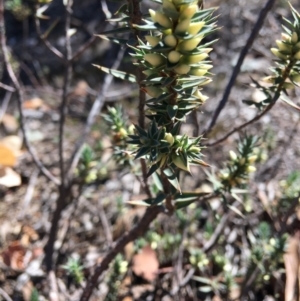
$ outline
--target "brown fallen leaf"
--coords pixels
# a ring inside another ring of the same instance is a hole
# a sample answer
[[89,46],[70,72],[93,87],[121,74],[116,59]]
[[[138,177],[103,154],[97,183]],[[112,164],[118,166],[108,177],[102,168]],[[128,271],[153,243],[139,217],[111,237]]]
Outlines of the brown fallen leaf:
[[44,102],[41,98],[35,97],[34,98],[27,100],[24,101],[23,106],[24,109],[38,109],[42,107],[44,103]]
[[87,82],[83,80],[82,80],[78,82],[73,91],[73,95],[76,96],[82,97],[86,97],[88,93],[87,90],[88,92],[89,87]]
[[141,252],[133,256],[132,270],[136,275],[141,277],[150,282],[154,280],[156,278],[159,266],[159,262],[158,261],[156,252],[148,245],[141,250]]
[[0,145],[3,145],[11,149],[16,156],[18,156],[20,155],[20,151],[22,146],[22,140],[19,136],[15,135],[9,135],[0,140]]
[[12,150],[8,147],[0,143],[0,166],[13,166],[15,165],[17,160],[16,156]]
[[9,245],[1,254],[4,263],[8,266],[14,270],[24,270],[25,267],[24,262],[24,258],[26,250],[25,249],[21,244],[20,241],[14,241],[9,244]]

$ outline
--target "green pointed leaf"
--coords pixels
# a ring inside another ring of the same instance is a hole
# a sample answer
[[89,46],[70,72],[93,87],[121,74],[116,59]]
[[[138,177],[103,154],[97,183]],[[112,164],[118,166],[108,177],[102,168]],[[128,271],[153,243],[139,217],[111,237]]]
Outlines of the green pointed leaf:
[[295,104],[285,95],[281,94],[280,97],[281,100],[293,108],[299,111],[300,111],[300,107]]
[[108,37],[104,35],[96,35],[96,36],[101,38],[102,39],[106,40],[119,45],[123,45],[132,44],[130,43],[134,44],[134,41],[132,40],[118,38],[112,37]]
[[146,31],[155,30],[158,28],[153,24],[149,24],[143,25],[133,24],[133,28],[137,29],[141,31]]
[[240,210],[233,206],[229,204],[227,204],[227,207],[234,212],[239,215],[243,218],[245,218],[245,216]]
[[166,197],[167,196],[163,193],[159,193],[161,194],[158,194],[156,198],[153,200],[152,205],[157,205],[164,201]]
[[167,108],[167,112],[171,120],[173,120],[174,119],[176,115],[178,110],[178,106],[176,105],[168,105]]
[[180,186],[177,178],[175,173],[169,168],[168,168],[163,171],[166,176],[167,176],[168,180],[177,190],[181,192]]
[[147,174],[147,178],[148,177],[154,173],[155,171],[159,169],[159,164],[153,164],[149,170]]
[[156,173],[152,173],[154,174],[152,175],[154,183],[159,191],[163,191],[163,187],[162,183],[160,179],[160,175],[159,177],[158,173],[154,172]]
[[143,206],[149,207],[152,203],[155,200],[152,198],[148,198],[150,199],[140,200],[133,200],[127,201],[125,202],[132,205]]
[[126,80],[133,83],[136,83],[136,79],[135,75],[131,74],[121,71],[113,69],[108,68],[101,66],[93,64],[93,66],[97,67],[98,68],[102,71],[106,73],[110,74],[117,78],[124,80]]
[[179,122],[175,123],[175,124],[172,130],[171,129],[171,134],[174,136],[178,135],[180,130],[181,123]]
[[138,151],[135,157],[135,159],[141,158],[142,157],[149,153],[150,150],[149,147],[141,147]]

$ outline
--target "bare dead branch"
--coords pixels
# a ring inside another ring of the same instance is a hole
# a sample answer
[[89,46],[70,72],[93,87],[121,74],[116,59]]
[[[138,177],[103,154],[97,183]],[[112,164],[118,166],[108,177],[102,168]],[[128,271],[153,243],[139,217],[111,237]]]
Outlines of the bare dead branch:
[[5,291],[1,288],[0,289],[0,294],[4,299],[6,301],[13,301]]
[[97,285],[98,279],[101,275],[109,266],[109,265],[114,259],[124,248],[129,242],[133,241],[144,234],[147,230],[152,221],[157,217],[159,213],[163,212],[163,208],[160,206],[154,206],[148,208],[141,219],[129,232],[124,234],[116,243],[103,259],[100,265],[97,266],[94,273],[88,281],[80,299],[80,301],[88,301],[94,289]]
[[204,132],[205,136],[211,131],[215,124],[221,112],[224,108],[227,102],[232,88],[239,73],[240,73],[240,69],[246,56],[252,45],[262,26],[267,15],[273,6],[276,0],[268,0],[268,1],[260,12],[259,16],[244,47],[243,48],[240,53],[239,58],[232,72],[232,74],[224,93],[223,97],[218,106],[214,112],[212,119],[208,127]]
[[252,124],[260,119],[268,112],[272,109],[271,108],[275,105],[275,102],[271,102],[265,109],[264,111],[263,111],[252,119],[245,123],[237,127],[236,127],[224,136],[216,141],[211,143],[205,144],[205,146],[214,146],[224,141],[230,136],[235,133],[240,131],[245,128],[249,125]]
[[272,109],[275,104],[280,97],[281,94],[283,89],[284,84],[289,75],[292,68],[295,63],[295,60],[291,59],[285,69],[282,75],[281,81],[276,90],[269,104],[261,113],[257,115],[252,119],[245,123],[237,127],[236,127],[228,133],[223,137],[212,143],[209,143],[204,146],[213,146],[218,144],[224,141],[230,136],[235,133],[240,131],[249,125],[252,124],[257,121]]
[[7,85],[1,82],[0,83],[0,88],[2,88],[7,91],[11,92],[15,92],[15,89],[14,88]]
[[48,41],[47,36],[43,35],[41,31],[40,22],[39,18],[35,15],[34,20],[35,18],[35,24],[38,35],[40,39],[49,50],[54,54],[61,59],[64,59],[64,57],[63,53],[62,53]]
[[58,151],[59,159],[60,175],[61,183],[59,189],[59,196],[56,203],[56,208],[53,214],[51,222],[51,227],[47,244],[46,249],[45,263],[46,263],[47,272],[50,272],[52,270],[53,262],[54,244],[57,236],[58,226],[62,212],[65,208],[69,197],[70,187],[68,187],[67,180],[64,163],[64,128],[66,116],[66,109],[68,93],[69,88],[71,80],[72,72],[72,63],[71,65],[72,52],[70,35],[69,31],[71,26],[71,22],[72,8],[73,0],[68,0],[65,7],[66,11],[65,30],[65,49],[66,53],[65,60],[65,70],[63,88],[63,92],[61,100],[60,110],[59,133],[59,140]]

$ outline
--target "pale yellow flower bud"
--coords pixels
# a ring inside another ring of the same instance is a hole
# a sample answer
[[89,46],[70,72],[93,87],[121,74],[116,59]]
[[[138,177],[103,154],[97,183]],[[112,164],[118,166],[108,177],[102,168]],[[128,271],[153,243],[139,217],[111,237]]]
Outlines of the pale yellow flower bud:
[[187,19],[185,18],[191,19],[197,11],[198,10],[198,6],[195,4],[193,5],[189,5],[182,10],[180,14],[179,19]]
[[199,62],[207,58],[208,56],[208,54],[206,53],[201,53],[201,54],[186,56],[185,57],[185,58],[189,64],[194,64]]
[[249,173],[254,172],[256,171],[256,167],[251,165],[250,164],[247,168],[247,170]]
[[171,28],[172,27],[172,23],[170,19],[167,16],[160,12],[155,11],[151,9],[149,9],[149,12],[151,17],[153,21],[154,22],[159,24],[163,27],[167,28]]
[[185,19],[187,20],[184,20],[178,23],[178,24],[175,29],[175,33],[183,33],[187,32],[188,29],[190,24],[190,20],[189,19]]
[[229,153],[231,160],[235,161],[237,158],[237,156],[235,152],[231,150],[230,149]]
[[191,51],[195,49],[198,45],[202,39],[202,37],[197,37],[199,38],[188,39],[190,40],[185,40],[179,43],[177,47],[179,51]]
[[182,65],[179,65],[173,68],[173,69],[175,72],[176,73],[181,75],[186,74],[190,71],[190,66],[189,66],[185,64],[180,64]]
[[177,12],[177,10],[175,6],[171,1],[167,0],[163,0],[162,3],[163,9],[167,11],[170,11]]
[[200,147],[195,146],[191,146],[189,149],[189,152],[198,153],[200,153],[201,150]]
[[159,54],[155,53],[144,54],[144,59],[153,66],[156,67],[161,65],[165,62],[165,58]]
[[286,55],[281,54],[277,48],[271,48],[271,52],[277,57],[281,59],[285,60],[289,57]]
[[287,34],[285,33],[281,33],[281,38],[283,41],[290,42],[291,41],[291,37]]
[[255,155],[250,156],[248,157],[248,161],[249,163],[253,163],[257,160],[257,156]]
[[189,73],[190,75],[199,76],[204,76],[207,72],[207,70],[206,69],[202,69],[195,68],[191,69]]
[[279,40],[276,40],[276,43],[279,49],[279,50],[284,51],[291,52],[292,48],[292,46],[286,44]]
[[203,21],[199,22],[191,23],[189,27],[188,32],[189,34],[194,35],[198,34],[198,32],[202,29],[205,24],[205,23],[206,22]]
[[241,164],[239,165],[244,165],[246,161],[245,158],[240,158],[239,163]]
[[153,36],[148,35],[144,37],[146,38],[146,39],[149,44],[153,47],[157,46],[160,41],[160,38]]
[[150,96],[154,98],[155,98],[159,97],[162,93],[162,90],[159,88],[152,86],[147,86],[149,87],[145,87],[143,90]]
[[299,60],[300,60],[300,51],[299,51],[294,55],[294,59],[295,58]]
[[172,134],[170,133],[166,133],[164,139],[171,145],[175,144],[174,143],[174,139],[175,140]]
[[296,32],[293,32],[291,38],[291,42],[293,43],[297,43],[298,41],[298,36]]
[[180,60],[181,54],[179,52],[175,51],[171,51],[168,55],[168,58],[169,62],[173,63],[173,64],[178,62]]
[[165,35],[164,42],[167,46],[174,47],[177,45],[177,40],[174,35],[167,35],[166,37]]

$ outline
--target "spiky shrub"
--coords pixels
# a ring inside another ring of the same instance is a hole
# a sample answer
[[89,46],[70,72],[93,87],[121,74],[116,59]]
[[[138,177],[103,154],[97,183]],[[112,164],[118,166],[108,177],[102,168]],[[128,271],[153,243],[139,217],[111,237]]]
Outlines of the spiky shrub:
[[149,9],[151,20],[147,20],[144,26],[133,25],[138,30],[150,30],[150,34],[145,36],[147,43],[139,39],[139,45],[135,47],[131,46],[136,64],[142,68],[146,77],[141,83],[142,88],[151,98],[147,100],[146,116],[150,121],[146,130],[136,125],[136,135],[130,135],[129,143],[136,145],[137,149],[135,158],[147,157],[150,167],[148,176],[159,169],[169,168],[170,173],[175,174],[177,169],[190,171],[190,164],[205,165],[202,159],[200,142],[202,137],[195,138],[180,134],[180,125],[192,111],[197,109],[209,98],[201,93],[202,87],[211,81],[209,69],[213,68],[208,59],[208,55],[212,48],[208,47],[214,42],[203,43],[203,39],[215,30],[215,18],[211,17],[214,9],[202,10],[198,7],[197,1],[176,0],[172,1],[164,0],[160,9],[156,11]]
[[[133,153],[136,159],[143,158],[149,164],[148,176],[152,175],[157,189],[154,197],[144,200],[145,205],[164,205],[169,211],[168,201],[173,199],[175,210],[187,207],[186,211],[177,211],[177,222],[183,220],[199,220],[199,216],[194,216],[195,210],[187,206],[199,199],[203,194],[196,192],[181,192],[178,180],[180,171],[190,172],[191,165],[207,165],[202,161],[201,146],[201,137],[191,137],[179,134],[181,126],[191,112],[200,108],[207,98],[203,93],[203,87],[211,81],[209,70],[212,66],[208,56],[212,42],[204,44],[203,39],[216,29],[215,18],[212,16],[214,9],[200,9],[195,1],[183,0],[163,0],[159,9],[149,11],[150,17],[143,18],[144,24],[138,25],[131,22],[127,28],[136,32],[147,31],[146,36],[140,35],[135,44],[131,42],[128,45],[135,63],[143,72],[146,77],[139,82],[141,90],[147,94],[145,116],[148,120],[147,126],[135,125],[135,133],[129,135],[128,142],[136,147]],[[225,257],[227,244],[223,236],[212,254],[196,246],[185,246],[186,253],[190,254],[189,261],[200,272],[209,276],[214,272],[208,262],[214,262],[214,269],[220,272],[214,281],[203,277],[193,277],[197,281],[207,285],[201,291],[215,290],[227,297],[235,283],[235,278],[243,276],[245,286],[256,270],[260,273],[253,285],[262,284],[281,264],[280,259],[284,251],[286,238],[283,234],[270,236],[264,224],[257,224],[252,227],[257,237],[248,233],[243,233],[250,241],[245,257],[233,254],[240,257],[240,264],[245,266],[233,272],[232,268],[235,258]],[[250,173],[255,171],[254,163],[257,159],[263,161],[262,155],[256,150],[261,148],[257,138],[249,135],[241,137],[236,152],[230,150],[229,158],[215,174],[208,174],[208,179],[213,183],[213,197],[219,198],[218,209],[212,209],[213,215],[212,221],[206,221],[207,239],[211,238],[221,223],[219,214],[226,212],[221,209],[227,206],[244,218],[247,211],[242,205],[240,209],[232,206],[234,198],[241,203],[244,199],[237,197],[235,188],[246,188]],[[249,104],[253,104],[265,112],[271,109],[279,98],[291,105],[287,97],[287,90],[297,85],[299,81],[300,63],[300,15],[292,8],[294,22],[287,21],[289,28],[284,27],[285,32],[277,43],[278,49],[272,49],[272,53],[277,57],[272,75],[263,79],[268,85],[261,85],[255,81],[255,85],[265,94],[265,99],[258,103],[244,101]],[[143,238],[143,242],[157,247],[156,236]],[[122,20],[128,20],[128,16],[132,17],[133,9],[128,5],[129,12],[122,10],[123,16]],[[134,78],[116,70],[110,72],[122,78]],[[195,236],[199,229],[188,229],[190,237]],[[164,231],[160,238],[166,236]],[[168,187],[169,182],[174,188]]]

